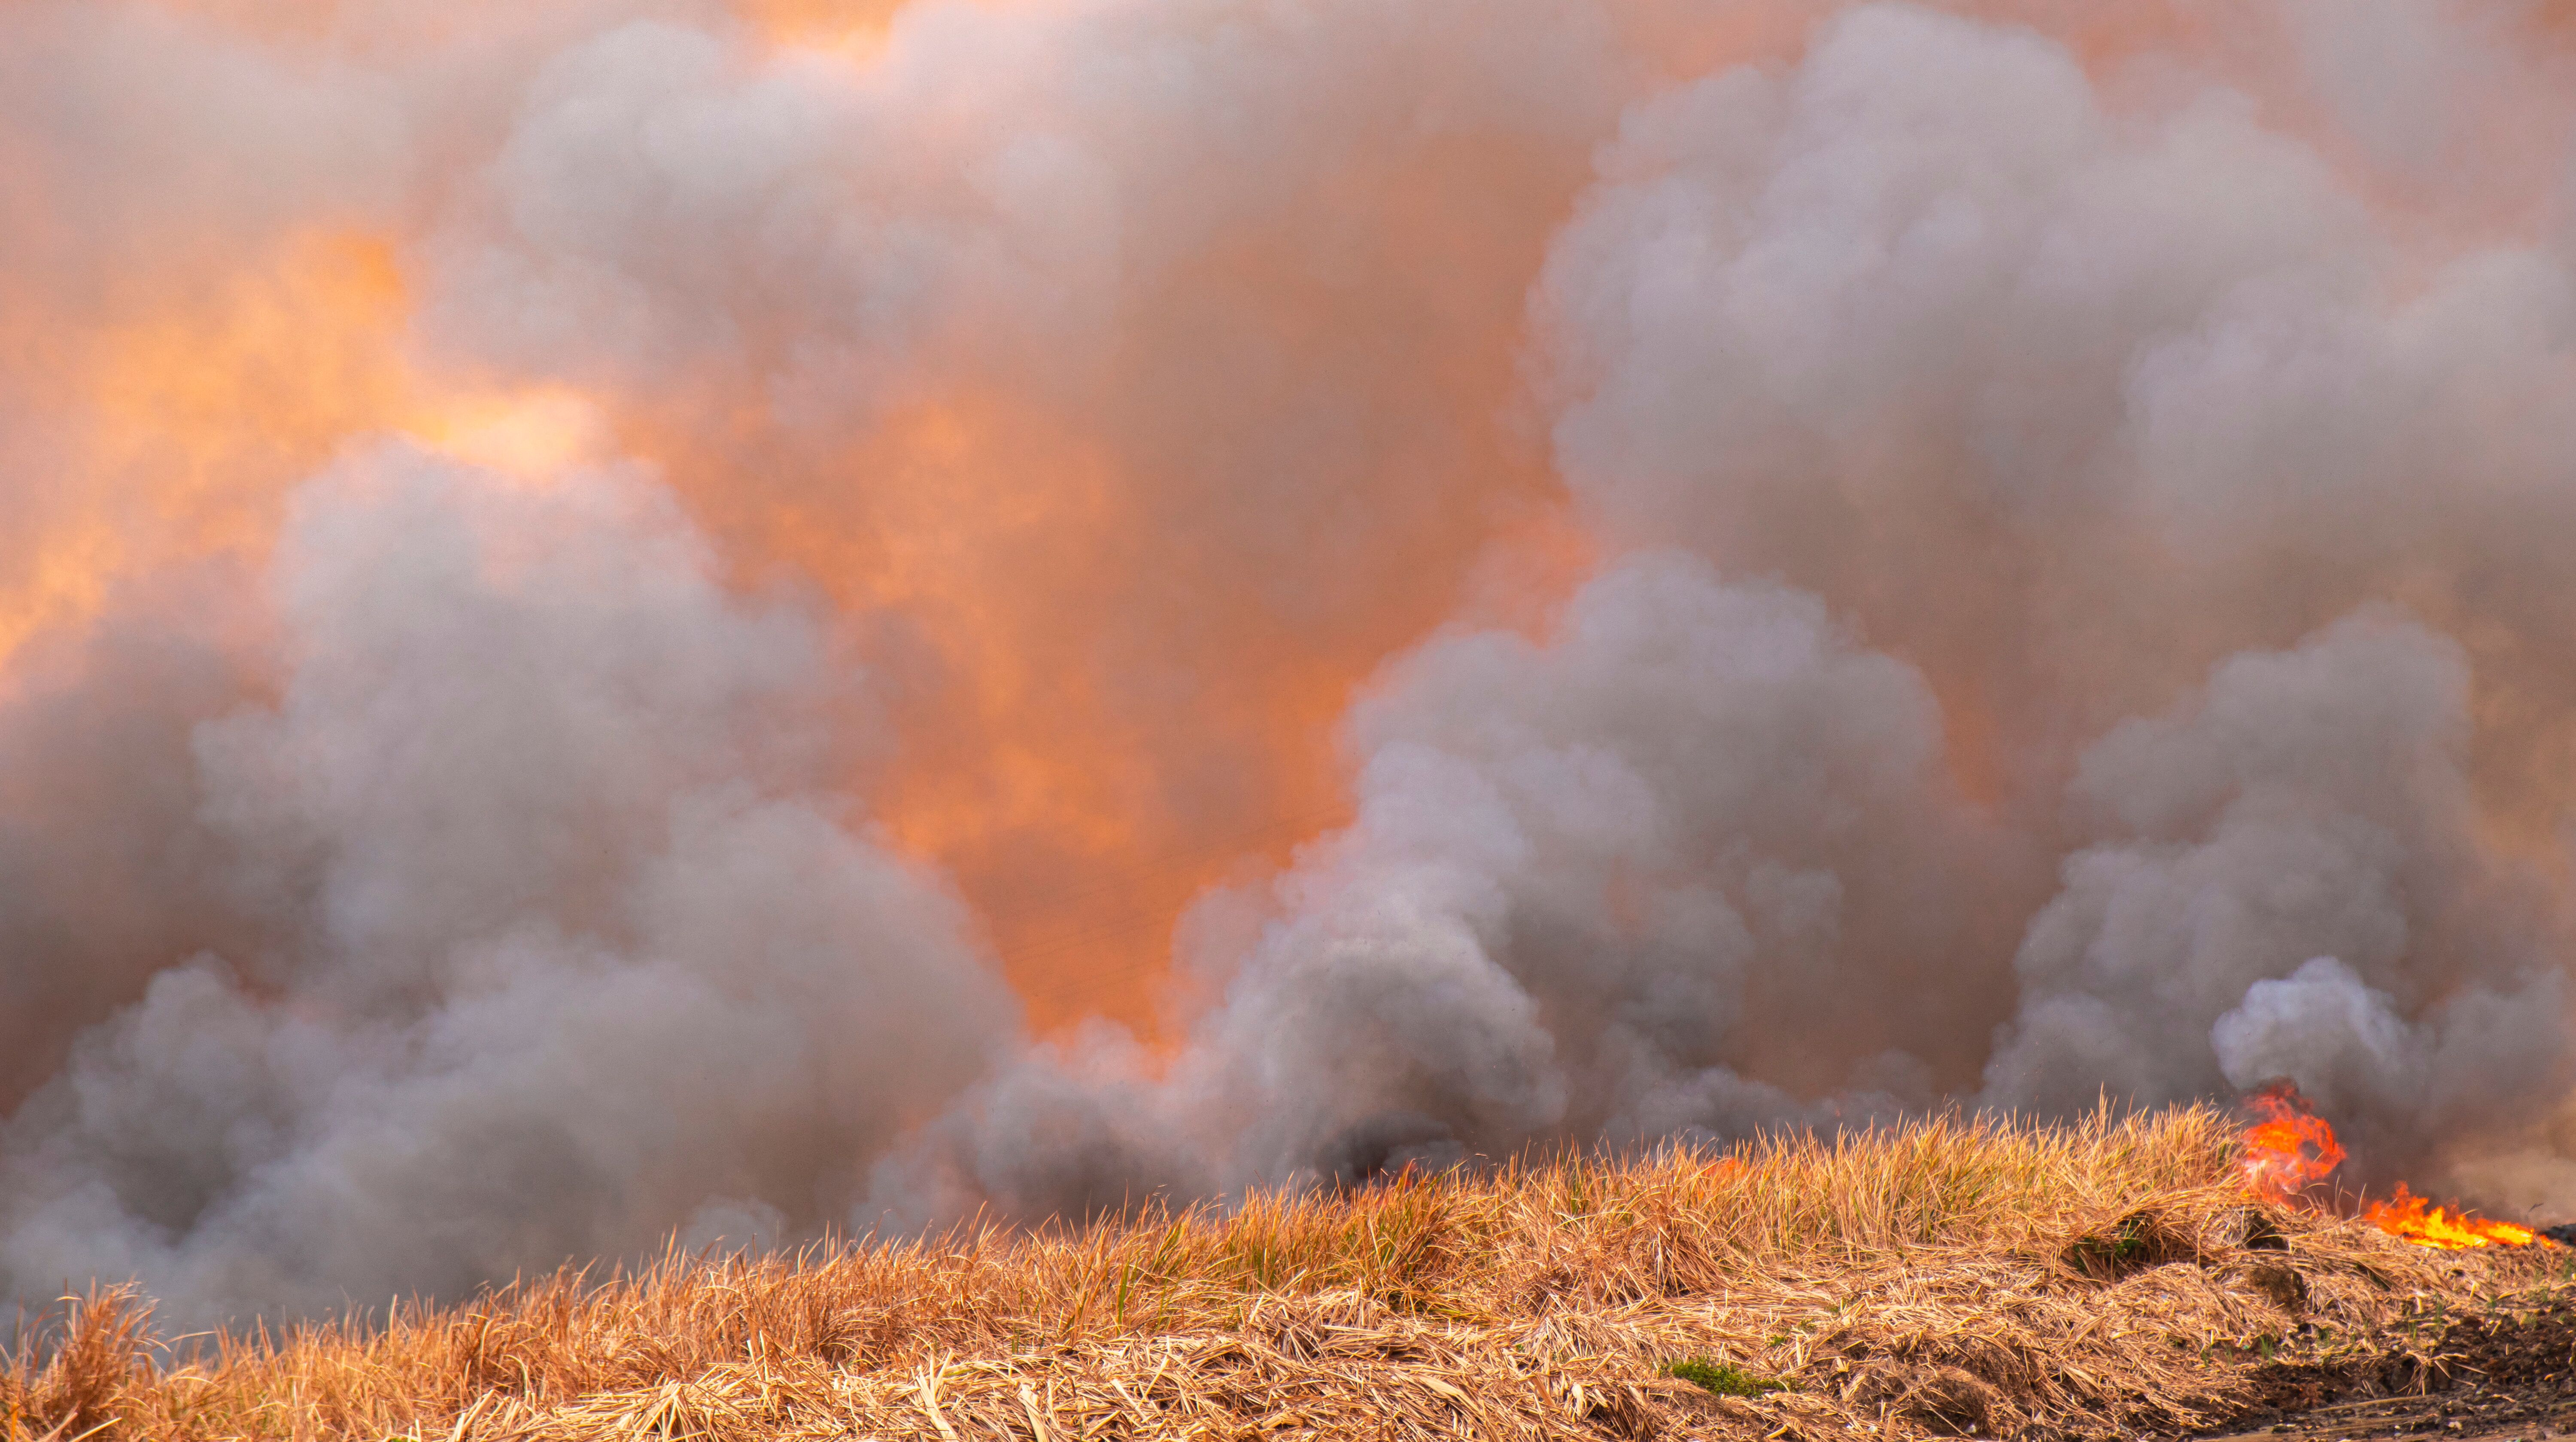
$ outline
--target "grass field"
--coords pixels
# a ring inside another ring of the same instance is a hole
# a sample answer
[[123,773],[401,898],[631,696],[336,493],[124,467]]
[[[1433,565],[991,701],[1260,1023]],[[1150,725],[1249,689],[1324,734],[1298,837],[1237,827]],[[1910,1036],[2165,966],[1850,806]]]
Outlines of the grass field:
[[2423,1376],[2445,1317],[2510,1308],[2566,1276],[2566,1251],[2433,1252],[2323,1214],[2249,1203],[2236,1184],[2234,1126],[2217,1112],[2189,1109],[2054,1129],[1938,1119],[1830,1142],[1784,1138],[1713,1156],[1565,1161],[1397,1180],[1353,1194],[1258,1199],[1230,1215],[1191,1211],[1047,1236],[986,1231],[913,1246],[832,1248],[767,1259],[674,1257],[626,1277],[554,1276],[452,1307],[411,1309],[371,1333],[310,1327],[179,1365],[155,1365],[146,1314],[114,1293],[86,1301],[53,1333],[43,1366],[23,1358],[0,1385],[9,1442],[41,1438],[838,1438],[1014,1439],[1163,1438],[2130,1437],[2223,1419],[2289,1373],[2367,1390]]

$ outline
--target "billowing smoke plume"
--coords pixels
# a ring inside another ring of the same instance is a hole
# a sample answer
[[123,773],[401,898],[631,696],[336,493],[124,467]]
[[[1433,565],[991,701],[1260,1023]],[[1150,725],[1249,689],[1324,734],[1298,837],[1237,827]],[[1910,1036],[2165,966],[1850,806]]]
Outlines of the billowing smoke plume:
[[2569,901],[2576,898],[2576,599],[2556,550],[2576,525],[2576,51],[2540,8],[2416,4],[1683,6],[1657,0],[915,1],[875,20],[787,2],[283,7],[38,1],[0,16],[0,164],[28,203],[0,210],[0,483],[9,501],[0,771],[0,1291],[138,1274],[187,1321],[325,1311],[683,1239],[757,1244],[992,1212],[1035,1220],[1573,1145],[1835,1126],[1954,1102],[2050,1114],[2298,1082],[2348,1134],[2365,1172],[2576,1215]]
[[[2224,663],[2184,715],[2128,721],[2085,754],[2069,794],[2103,835],[2066,859],[2063,891],[2032,920],[2019,957],[2022,1009],[1988,1068],[1998,1098],[2057,1111],[2102,1087],[2142,1101],[2182,1100],[2293,1076],[2323,1103],[2352,1118],[2360,1145],[2385,1153],[2414,1138],[2482,1131],[2490,1118],[2570,1085],[2562,975],[2518,915],[2510,881],[2480,860],[2462,762],[2468,733],[2466,671],[2457,647],[2408,622],[2367,614],[2338,624],[2292,653],[2246,653]],[[2288,972],[2285,957],[2319,953]]]
[[[2354,43],[2355,29],[2416,27],[2425,12],[2279,11],[2306,92],[2271,102],[2321,129],[2270,123],[2253,95],[2168,74],[2092,78],[2074,53],[2040,36],[1897,7],[1865,7],[1831,21],[1795,70],[1728,72],[1633,107],[1541,286],[1566,479],[1613,536],[1692,543],[1732,565],[1806,588],[1931,675],[1951,717],[1953,764],[1993,813],[2059,860],[2053,899],[2030,893],[2010,1021],[1996,1035],[1979,1100],[2058,1113],[2110,1093],[2143,1102],[2223,1093],[2290,1075],[2361,1129],[2366,1166],[2424,1165],[2436,1139],[2538,1129],[2568,1086],[2563,983],[2569,740],[2576,671],[2560,645],[2576,596],[2529,546],[2576,521],[2576,316],[2562,206],[2490,190],[2529,178],[2515,159],[2445,177],[2360,163],[2341,103],[2368,80],[2403,92],[2488,75],[2507,93],[2531,74],[2465,15],[2421,51]],[[1947,974],[1953,989],[1992,985],[1976,965]]]
[[354,459],[305,488],[279,541],[272,596],[286,669],[275,702],[126,738],[148,772],[193,775],[194,809],[152,818],[189,833],[209,908],[237,939],[228,951],[175,956],[132,1006],[88,1032],[6,1129],[0,1263],[23,1290],[75,1276],[135,1274],[184,1300],[306,1312],[413,1288],[452,1293],[539,1259],[636,1252],[676,1227],[748,1240],[815,1226],[849,1206],[865,1160],[974,1076],[1014,1021],[1006,990],[971,948],[965,911],[935,878],[885,850],[825,785],[862,698],[819,619],[791,605],[730,599],[664,490],[630,473],[573,474],[531,491],[410,451]]

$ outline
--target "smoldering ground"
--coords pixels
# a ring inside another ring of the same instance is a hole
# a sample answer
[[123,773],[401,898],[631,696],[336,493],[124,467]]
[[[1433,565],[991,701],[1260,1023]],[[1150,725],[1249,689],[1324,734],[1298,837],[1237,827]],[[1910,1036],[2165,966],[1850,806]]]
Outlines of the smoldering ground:
[[[685,1239],[767,1243],[990,1213],[1030,1220],[1573,1143],[1719,1138],[1960,1104],[2053,1113],[2299,1082],[2353,1142],[2358,1165],[2509,1208],[2574,1209],[2566,977],[2576,601],[2555,553],[2576,515],[2576,106],[2563,27],[2526,5],[1696,6],[1608,0],[923,4],[853,30],[784,6],[311,7],[25,5],[1,21],[0,153],[31,202],[0,218],[12,350],[0,363],[18,643],[0,721],[1,1283],[24,1298],[81,1278],[139,1276],[182,1322],[316,1312]],[[997,898],[1102,888],[1179,853],[1193,904],[1075,950],[1030,947]],[[1065,1027],[1014,998],[1169,945],[1165,1010]],[[1221,838],[1320,805],[1343,814],[1275,864],[1232,865]]]

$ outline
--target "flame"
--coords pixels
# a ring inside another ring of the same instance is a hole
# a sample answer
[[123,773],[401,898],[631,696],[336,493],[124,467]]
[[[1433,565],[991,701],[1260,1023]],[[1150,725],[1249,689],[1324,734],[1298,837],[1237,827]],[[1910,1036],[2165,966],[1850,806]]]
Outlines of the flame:
[[[2291,1205],[2298,1194],[2333,1171],[2348,1155],[2328,1125],[2289,1082],[2276,1082],[2248,1098],[2258,1117],[2241,1135],[2241,1167],[2245,1191],[2265,1201]],[[2533,1228],[2486,1219],[2427,1201],[2400,1182],[2391,1200],[2365,1203],[2360,1217],[2388,1233],[2423,1246],[2454,1250],[2500,1245],[2525,1246],[2542,1240]]]
[[2529,1245],[2538,1238],[2534,1230],[2514,1224],[2488,1220],[2429,1203],[2427,1199],[2413,1195],[2402,1181],[2389,1201],[2368,1203],[2363,1210],[2364,1218],[2392,1234],[2429,1247],[2458,1250],[2496,1245]]
[[2334,1170],[2347,1156],[2328,1123],[2310,1110],[2303,1097],[2289,1083],[2277,1083],[2256,1093],[2250,1100],[2260,1119],[2248,1126],[2241,1140],[2243,1181],[2246,1191],[2269,1202],[2284,1203]]

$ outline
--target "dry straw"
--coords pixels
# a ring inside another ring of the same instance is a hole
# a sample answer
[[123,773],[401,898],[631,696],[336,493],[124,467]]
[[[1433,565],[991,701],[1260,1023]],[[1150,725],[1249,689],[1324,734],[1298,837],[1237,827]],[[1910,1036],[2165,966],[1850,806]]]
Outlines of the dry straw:
[[[1256,1198],[1235,1212],[1160,1213],[1071,1233],[969,1232],[928,1244],[815,1249],[790,1258],[671,1258],[605,1282],[569,1272],[445,1308],[407,1308],[372,1332],[328,1325],[242,1342],[187,1363],[155,1363],[141,1308],[123,1291],[83,1298],[0,1381],[7,1439],[747,1439],[1490,1438],[2117,1436],[2201,1426],[2245,1405],[2267,1360],[2368,1364],[2430,1348],[2422,1319],[2541,1284],[2562,1254],[2440,1255],[2324,1215],[2251,1206],[2234,1187],[2233,1127],[2212,1110],[2189,1109],[2053,1129],[1944,1118],[1827,1141],[1776,1138],[1713,1155],[1567,1160],[1397,1180],[1351,1194]],[[1673,1372],[1742,1382],[1752,1396],[1721,1396]]]

